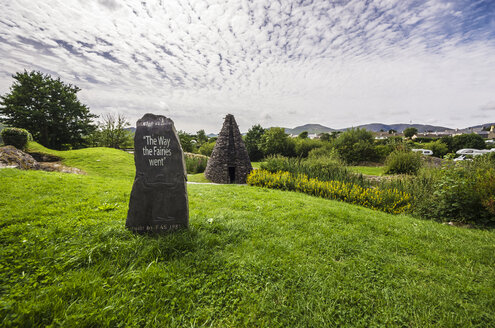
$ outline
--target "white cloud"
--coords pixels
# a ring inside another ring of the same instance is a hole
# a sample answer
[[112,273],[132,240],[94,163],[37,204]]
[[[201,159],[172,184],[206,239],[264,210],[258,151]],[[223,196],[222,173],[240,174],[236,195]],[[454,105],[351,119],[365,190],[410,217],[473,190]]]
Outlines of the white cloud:
[[432,123],[462,127],[481,123],[469,112],[492,103],[495,84],[495,40],[489,26],[472,25],[476,17],[493,13],[479,13],[475,7],[447,1],[359,1],[339,2],[317,1],[300,5],[287,1],[232,1],[227,4],[219,0],[162,1],[142,2],[106,0],[81,1],[71,0],[55,0],[37,1],[0,2],[0,93],[6,93],[11,82],[10,75],[18,71],[34,69],[57,75],[83,89],[79,97],[95,112],[121,111],[134,121],[147,112],[163,113],[175,120],[178,129],[193,131],[203,128],[210,132],[219,132],[225,113],[233,113],[244,130],[257,123],[290,127],[311,121],[337,127],[362,124],[370,121]]

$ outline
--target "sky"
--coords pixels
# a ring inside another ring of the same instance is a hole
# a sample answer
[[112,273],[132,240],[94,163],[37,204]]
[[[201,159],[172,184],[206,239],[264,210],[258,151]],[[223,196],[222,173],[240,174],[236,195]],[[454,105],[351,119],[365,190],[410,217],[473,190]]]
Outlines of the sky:
[[309,123],[318,123],[335,129],[376,122],[429,124],[460,128],[495,121],[495,0],[439,0],[423,1],[389,0],[280,1],[272,0],[179,0],[136,1],[122,0],[0,0],[0,95],[8,92],[16,72],[35,70],[49,74],[81,88],[78,97],[94,114],[121,113],[133,124],[145,113],[160,114],[172,118],[177,129],[192,132],[203,129],[208,133],[219,133],[226,113],[233,114],[242,132],[246,132],[252,125],[293,127]]

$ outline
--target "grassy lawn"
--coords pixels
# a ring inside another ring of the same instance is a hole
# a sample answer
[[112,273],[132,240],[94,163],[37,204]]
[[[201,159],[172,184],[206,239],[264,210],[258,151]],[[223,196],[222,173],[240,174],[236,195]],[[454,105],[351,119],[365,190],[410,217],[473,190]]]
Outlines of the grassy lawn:
[[359,173],[367,175],[371,175],[380,176],[384,174],[384,167],[382,166],[349,166],[348,168],[353,171],[357,173]]
[[163,327],[237,326],[284,327],[378,326],[445,327],[495,326],[495,231],[462,229],[404,216],[395,216],[339,202],[326,200],[301,194],[236,185],[188,185],[190,208],[190,230],[159,236],[139,236],[125,230],[124,226],[134,171],[132,155],[109,149],[97,148],[57,153],[65,158],[65,163],[85,170],[88,175],[78,175],[7,169],[0,170],[0,317],[3,327],[34,326],[102,327],[152,326]]
[[207,183],[211,183],[211,181],[207,179],[204,175],[204,173],[198,173],[196,174],[189,174],[187,175],[189,183],[190,182]]

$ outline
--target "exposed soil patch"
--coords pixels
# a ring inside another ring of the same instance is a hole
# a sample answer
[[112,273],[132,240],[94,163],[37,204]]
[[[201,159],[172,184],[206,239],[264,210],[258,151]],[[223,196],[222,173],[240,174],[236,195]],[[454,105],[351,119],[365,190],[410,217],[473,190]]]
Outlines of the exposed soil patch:
[[15,168],[23,170],[41,170],[51,172],[58,172],[78,174],[87,174],[83,171],[76,168],[66,166],[61,163],[61,158],[53,155],[35,152],[29,153],[24,152],[12,146],[7,146],[3,147],[0,147],[0,168]]

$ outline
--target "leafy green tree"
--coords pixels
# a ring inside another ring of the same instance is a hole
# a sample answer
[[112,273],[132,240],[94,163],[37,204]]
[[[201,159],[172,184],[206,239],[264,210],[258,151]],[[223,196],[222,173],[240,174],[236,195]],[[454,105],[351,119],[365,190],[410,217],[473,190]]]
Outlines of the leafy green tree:
[[356,128],[351,128],[338,136],[333,143],[334,147],[342,159],[349,164],[354,164],[365,161],[373,161],[377,160],[377,155],[374,143],[374,138],[373,133],[364,129]]
[[309,138],[308,137],[308,132],[306,131],[301,132],[298,136],[298,138],[303,139]]
[[133,145],[133,133],[125,128],[131,125],[130,124],[124,115],[120,114],[115,115],[113,114],[107,114],[103,116],[103,123],[100,123],[99,127],[97,132],[99,136],[99,140],[98,145],[101,146],[120,149],[127,148],[131,148]]
[[211,156],[213,150],[216,143],[216,141],[211,141],[213,142],[207,142],[202,144],[198,151],[201,154],[209,157],[210,156]]
[[325,132],[318,134],[319,140],[324,141],[330,141],[331,137],[332,136],[328,133]]
[[406,138],[410,138],[414,136],[414,135],[418,133],[418,132],[417,128],[411,127],[407,127],[409,128],[404,129],[403,133]]
[[257,124],[252,126],[248,131],[244,139],[245,144],[248,152],[249,157],[251,161],[257,161],[261,160],[264,156],[263,149],[262,151],[261,146],[262,138],[266,130],[260,126],[262,125]]
[[446,155],[449,151],[448,145],[443,142],[439,139],[438,140],[431,142],[425,146],[427,147],[425,148],[432,150],[434,156],[441,158]]
[[295,146],[293,140],[286,134],[284,129],[279,127],[272,127],[264,133],[261,143],[261,148],[265,155],[277,155],[277,154],[289,157],[295,155],[294,148]]
[[194,139],[192,135],[184,131],[180,130],[179,129],[178,134],[182,148],[184,152],[193,152],[194,147],[193,143],[193,139]]
[[442,136],[439,140],[443,143],[447,145],[448,149],[448,153],[453,152],[454,152],[453,143],[453,137],[451,136]]
[[467,148],[481,149],[485,149],[486,145],[484,139],[480,135],[473,133],[469,134],[463,134],[454,136],[452,141],[452,145],[453,151],[456,151],[460,149]]
[[36,141],[47,147],[54,149],[60,149],[73,147],[77,148],[85,146],[85,137],[92,133],[96,128],[92,121],[97,116],[90,113],[89,109],[77,99],[77,93],[81,90],[76,86],[62,82],[59,78],[53,79],[50,75],[35,71],[27,72],[16,73],[13,77],[15,81],[10,88],[10,92],[0,97],[0,121],[9,126],[14,126],[28,130]]
[[201,147],[204,143],[208,142],[208,137],[205,132],[204,129],[202,129],[198,131],[197,130],[196,135],[197,146],[198,148]]

